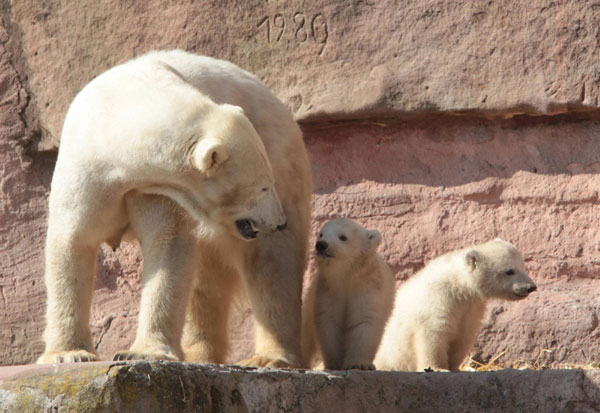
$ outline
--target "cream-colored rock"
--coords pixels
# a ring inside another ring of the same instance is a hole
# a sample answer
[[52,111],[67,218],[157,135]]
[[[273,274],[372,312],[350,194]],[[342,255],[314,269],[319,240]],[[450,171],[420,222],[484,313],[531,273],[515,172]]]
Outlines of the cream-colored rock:
[[344,218],[338,218],[327,222],[319,233],[316,245],[316,261],[318,272],[307,293],[306,300],[303,310],[303,354],[306,366],[315,367],[322,361],[326,369],[373,369],[373,359],[381,338],[386,321],[392,309],[395,283],[392,272],[376,251],[381,241],[381,234],[376,230],[367,230],[354,221]]
[[[182,359],[206,362],[222,362],[227,348],[225,335],[228,310],[239,279],[243,280],[257,320],[257,356],[246,363],[264,365],[291,365],[299,363],[300,295],[310,211],[310,170],[300,131],[288,111],[255,77],[228,62],[177,51],[151,53],[107,71],[88,84],[74,99],[66,118],[50,195],[50,212],[46,247],[47,325],[45,333],[46,350],[38,362],[65,362],[97,359],[88,327],[98,245],[105,241],[116,248],[125,234],[139,239],[144,257],[143,288],[136,339],[129,350],[117,352],[115,359]],[[185,350],[180,345],[187,307]]]
[[490,299],[521,300],[537,288],[526,272],[522,255],[512,244],[498,238],[483,244],[449,253],[435,259],[398,289],[392,314],[387,324],[375,361],[376,369],[420,371],[428,369],[457,371],[473,346],[485,311],[486,302]]

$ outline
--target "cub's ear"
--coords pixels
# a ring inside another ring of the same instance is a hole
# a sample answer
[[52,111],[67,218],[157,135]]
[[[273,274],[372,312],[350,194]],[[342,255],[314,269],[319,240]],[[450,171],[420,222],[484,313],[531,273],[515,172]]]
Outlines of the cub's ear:
[[472,249],[465,254],[465,260],[468,266],[471,270],[475,270],[479,264],[481,260],[481,255],[476,250]]
[[382,241],[382,237],[379,231],[377,230],[367,230],[367,238],[371,249],[375,249],[381,242]]
[[197,143],[192,156],[192,162],[195,167],[203,173],[211,174],[215,172],[221,164],[229,158],[229,153],[226,147],[220,142],[214,139],[207,138],[201,140]]

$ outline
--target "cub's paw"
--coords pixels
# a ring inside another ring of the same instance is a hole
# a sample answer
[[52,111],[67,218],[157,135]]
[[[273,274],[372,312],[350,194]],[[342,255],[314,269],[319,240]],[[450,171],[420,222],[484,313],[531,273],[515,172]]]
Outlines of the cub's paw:
[[258,367],[281,368],[292,368],[296,367],[295,365],[286,360],[282,359],[275,359],[265,356],[257,354],[249,358],[243,360],[235,364],[240,366],[249,367]]
[[83,362],[87,362],[98,361],[99,357],[95,354],[84,350],[72,350],[74,351],[52,352],[47,352],[41,355],[38,359],[36,363],[39,364],[53,364],[62,363]]
[[372,364],[354,364],[346,365],[342,368],[345,370],[375,370],[375,366],[371,363]]
[[113,361],[141,360],[153,360],[176,361],[180,361],[176,356],[163,353],[153,352],[154,353],[146,352],[141,352],[135,351],[126,350],[122,351],[118,351],[114,356]]
[[428,367],[423,370],[425,372],[450,372],[450,370],[446,369],[438,368],[434,368]]

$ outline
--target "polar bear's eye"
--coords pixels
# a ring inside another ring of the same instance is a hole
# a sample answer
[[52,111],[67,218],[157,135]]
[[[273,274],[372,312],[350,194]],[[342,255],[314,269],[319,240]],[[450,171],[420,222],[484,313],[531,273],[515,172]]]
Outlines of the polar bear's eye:
[[269,189],[265,187],[260,190],[263,192],[267,192],[268,190]]
[[515,271],[512,269],[508,270],[505,273],[506,275],[511,276],[515,274]]
[[319,235],[319,238],[322,238],[323,236],[323,235],[321,232]]
[[344,242],[347,241],[347,237],[345,235],[341,235],[340,234],[339,239]]

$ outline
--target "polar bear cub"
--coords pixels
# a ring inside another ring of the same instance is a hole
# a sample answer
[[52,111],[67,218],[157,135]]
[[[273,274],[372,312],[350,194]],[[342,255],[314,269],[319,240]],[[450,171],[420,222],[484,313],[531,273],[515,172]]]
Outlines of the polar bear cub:
[[376,249],[381,241],[381,234],[376,230],[368,230],[350,219],[341,218],[328,221],[318,234],[318,239],[315,246],[316,252],[317,275],[308,290],[303,311],[303,354],[305,362],[308,366],[315,366],[318,362],[320,351],[325,369],[375,369],[372,363],[384,329],[385,323],[392,309],[395,286],[395,278],[384,260],[377,254]]
[[435,259],[398,289],[392,315],[387,323],[380,347],[375,358],[376,369],[392,370],[420,371],[428,369],[457,371],[474,344],[485,310],[487,299],[521,300],[536,290],[536,286],[526,273],[522,254],[511,244],[498,238],[486,243],[446,254]]

